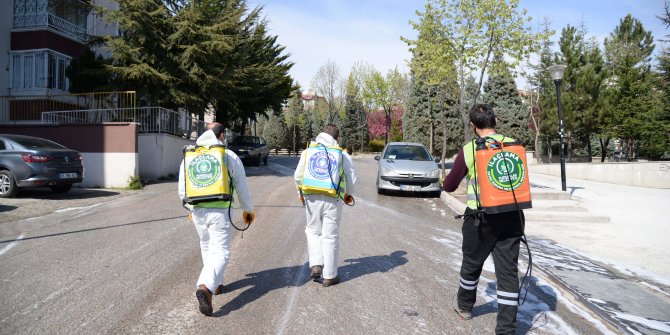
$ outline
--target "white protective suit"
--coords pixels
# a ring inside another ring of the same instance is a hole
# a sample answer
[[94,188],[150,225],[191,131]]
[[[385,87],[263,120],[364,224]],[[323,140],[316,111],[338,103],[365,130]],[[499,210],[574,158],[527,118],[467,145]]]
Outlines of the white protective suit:
[[[192,211],[192,219],[200,239],[200,246],[203,265],[200,275],[196,284],[196,288],[202,284],[206,285],[210,292],[214,293],[219,284],[223,284],[223,274],[230,257],[231,231],[231,220],[228,208],[205,208],[195,205]],[[234,187],[242,208],[250,213],[253,209],[253,204],[248,189],[244,167],[238,156],[230,150],[226,150],[224,159],[227,163],[228,168]],[[207,146],[222,143],[210,129],[196,140],[196,145]],[[179,172],[178,192],[180,199],[185,200],[185,188],[184,161],[182,160]],[[232,207],[230,213],[232,216]]]
[[[307,224],[306,230],[309,258],[309,266],[323,265],[322,276],[325,280],[337,277],[337,265],[339,257],[339,229],[343,200],[323,194],[304,194],[303,199],[306,209]],[[351,157],[348,153],[343,152],[342,162],[344,173],[346,194],[353,195],[354,185],[356,181],[356,176]],[[307,150],[304,150],[294,174],[295,186],[299,186],[302,179],[305,167]],[[337,142],[331,135],[321,132],[314,141],[327,146],[338,146]]]

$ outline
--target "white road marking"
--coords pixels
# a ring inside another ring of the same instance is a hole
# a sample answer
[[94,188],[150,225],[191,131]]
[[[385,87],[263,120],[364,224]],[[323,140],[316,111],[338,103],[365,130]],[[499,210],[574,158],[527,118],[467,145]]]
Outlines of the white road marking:
[[4,254],[17,245],[19,241],[23,238],[25,234],[21,234],[20,236],[16,238],[13,242],[10,243],[2,249],[0,251],[0,256]]

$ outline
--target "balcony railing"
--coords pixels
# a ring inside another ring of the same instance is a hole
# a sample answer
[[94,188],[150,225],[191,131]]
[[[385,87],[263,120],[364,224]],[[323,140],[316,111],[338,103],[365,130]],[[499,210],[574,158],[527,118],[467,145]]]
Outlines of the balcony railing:
[[9,96],[0,96],[0,123],[33,123],[42,119],[41,115],[45,112],[67,110],[72,111],[76,110],[132,108],[136,107],[136,91],[126,91],[124,92],[99,92],[72,94]]
[[141,107],[137,108],[119,108],[66,111],[46,112],[42,113],[42,124],[96,124],[112,122],[135,122],[139,124],[138,132],[143,133],[164,133],[194,139],[205,130],[205,122],[194,117],[185,112],[177,112],[161,107]]
[[51,28],[79,42],[84,43],[88,40],[88,37],[86,29],[57,16],[47,12],[41,12],[39,13],[35,13],[18,15],[14,15],[14,28]]

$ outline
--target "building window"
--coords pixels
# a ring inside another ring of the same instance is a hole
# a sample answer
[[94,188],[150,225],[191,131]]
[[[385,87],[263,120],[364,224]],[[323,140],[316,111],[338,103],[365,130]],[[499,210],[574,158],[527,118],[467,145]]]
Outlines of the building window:
[[69,83],[65,74],[65,70],[71,61],[70,57],[61,54],[50,50],[39,50],[41,51],[11,52],[10,65],[11,72],[10,77],[10,88],[15,90],[24,89],[41,89],[46,88],[67,91],[69,88]]

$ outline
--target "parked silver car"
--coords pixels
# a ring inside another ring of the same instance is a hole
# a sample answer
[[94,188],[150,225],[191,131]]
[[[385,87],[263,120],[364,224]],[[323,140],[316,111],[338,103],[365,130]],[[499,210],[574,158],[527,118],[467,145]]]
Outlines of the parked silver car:
[[83,182],[83,167],[80,154],[57,143],[43,138],[21,135],[0,134],[0,198],[6,198],[13,197],[17,193],[19,188],[32,187],[50,187],[54,193],[65,193],[69,191],[74,183]]
[[258,165],[262,162],[267,165],[268,158],[270,149],[263,138],[255,136],[236,136],[227,147],[231,150],[236,153],[239,158],[243,160],[243,162]]
[[392,142],[387,144],[382,152],[381,156],[375,156],[375,160],[379,161],[378,169],[377,186],[378,194],[383,194],[386,190],[393,191],[428,192],[432,196],[439,196],[441,189],[439,183],[439,169],[436,162],[426,148],[421,143],[401,142]]

